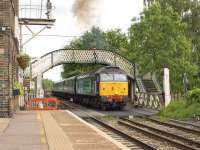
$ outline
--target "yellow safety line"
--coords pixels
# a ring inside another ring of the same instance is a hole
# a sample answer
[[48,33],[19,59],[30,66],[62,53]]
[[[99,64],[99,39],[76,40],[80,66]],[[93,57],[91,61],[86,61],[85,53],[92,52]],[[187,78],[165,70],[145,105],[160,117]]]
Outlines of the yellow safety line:
[[40,123],[41,121],[42,127],[41,127],[39,132],[40,134],[40,143],[42,144],[46,144],[47,143],[46,140],[45,129],[44,131],[43,123],[41,118],[41,114],[38,110],[37,115],[37,119]]

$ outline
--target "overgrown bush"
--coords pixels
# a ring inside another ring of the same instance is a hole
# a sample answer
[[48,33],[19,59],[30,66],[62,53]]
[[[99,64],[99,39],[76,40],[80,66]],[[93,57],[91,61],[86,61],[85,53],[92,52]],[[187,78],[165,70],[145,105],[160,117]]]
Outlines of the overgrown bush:
[[182,100],[180,101],[174,101],[170,103],[167,107],[162,109],[158,114],[158,116],[159,116],[161,120],[167,120],[167,118],[170,118],[183,120],[189,118],[191,118],[195,115],[193,114],[200,115],[200,103],[196,103],[188,104],[186,101]]
[[186,104],[184,101],[174,101],[170,103],[167,107],[162,109],[159,113],[160,118],[161,117],[170,118],[185,118],[186,114],[181,112],[184,110],[185,110],[187,105]]
[[200,89],[199,88],[195,88],[197,89],[194,89],[188,92],[187,99],[187,103],[189,104],[196,103],[200,103]]

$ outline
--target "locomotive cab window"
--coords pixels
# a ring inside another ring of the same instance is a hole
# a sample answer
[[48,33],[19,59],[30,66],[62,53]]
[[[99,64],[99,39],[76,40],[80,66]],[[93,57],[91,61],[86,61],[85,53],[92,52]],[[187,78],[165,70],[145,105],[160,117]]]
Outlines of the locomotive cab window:
[[100,75],[101,81],[127,81],[127,76],[124,74],[102,74]]
[[114,80],[114,78],[113,74],[101,74],[100,76],[100,80],[103,81],[110,81]]
[[124,74],[114,74],[114,80],[117,81],[127,81],[127,76]]

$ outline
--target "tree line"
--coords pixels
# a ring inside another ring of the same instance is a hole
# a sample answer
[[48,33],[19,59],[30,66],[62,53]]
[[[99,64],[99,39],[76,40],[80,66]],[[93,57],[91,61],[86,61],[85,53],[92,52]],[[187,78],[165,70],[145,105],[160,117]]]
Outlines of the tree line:
[[[123,33],[120,29],[114,29],[106,31],[101,30],[99,27],[94,27],[89,31],[85,32],[82,37],[75,39],[65,46],[65,48],[84,49],[90,49],[94,48],[99,49],[107,49],[116,52],[130,60],[133,63],[138,64],[139,75],[142,76],[148,73],[155,73],[160,81],[162,77],[163,68],[166,67],[170,69],[170,73],[171,87],[173,92],[179,92],[183,91],[183,75],[186,74],[189,82],[189,88],[200,87],[200,14],[200,0],[157,0],[149,6],[144,8],[143,12],[141,14],[139,19],[133,18],[127,33]],[[92,64],[88,65],[82,64],[63,64],[64,71],[62,73],[62,77],[65,78],[91,70],[102,66],[100,65]]]

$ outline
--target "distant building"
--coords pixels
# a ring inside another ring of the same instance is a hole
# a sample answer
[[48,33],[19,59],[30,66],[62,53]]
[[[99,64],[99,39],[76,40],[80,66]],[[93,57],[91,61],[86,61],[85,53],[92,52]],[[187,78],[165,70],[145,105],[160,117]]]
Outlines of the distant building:
[[3,116],[11,116],[13,111],[17,110],[18,102],[18,97],[14,95],[18,92],[14,91],[14,89],[15,85],[18,80],[18,67],[16,58],[19,52],[18,42],[17,38],[18,28],[18,0],[1,0],[0,3],[0,117]]

